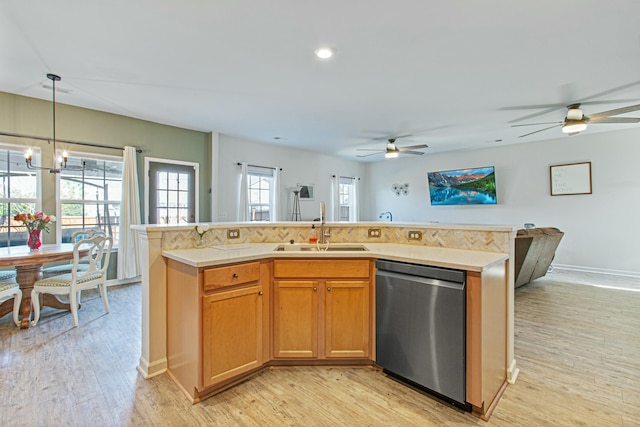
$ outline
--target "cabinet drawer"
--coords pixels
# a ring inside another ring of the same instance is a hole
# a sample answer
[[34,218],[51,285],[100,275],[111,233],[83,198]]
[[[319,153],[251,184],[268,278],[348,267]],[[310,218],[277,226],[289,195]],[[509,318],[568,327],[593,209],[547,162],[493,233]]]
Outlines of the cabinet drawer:
[[203,271],[203,290],[206,291],[258,281],[260,278],[260,262],[248,263],[208,269]]
[[311,278],[315,279],[320,278],[369,278],[369,260],[339,260],[334,259],[330,260],[274,260],[274,277],[279,278]]

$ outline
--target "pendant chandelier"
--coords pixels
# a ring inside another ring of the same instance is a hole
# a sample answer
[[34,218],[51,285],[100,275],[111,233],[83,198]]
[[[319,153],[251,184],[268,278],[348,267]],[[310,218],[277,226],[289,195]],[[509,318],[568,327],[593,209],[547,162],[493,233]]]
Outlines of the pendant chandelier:
[[[28,169],[42,170],[46,170],[50,173],[56,174],[67,168],[68,155],[67,150],[63,151],[62,155],[57,157],[56,136],[56,82],[61,80],[61,77],[55,74],[50,73],[45,76],[52,81],[52,120],[53,124],[52,143],[53,154],[52,159],[52,167],[50,168],[33,165],[32,161],[33,159],[33,151],[29,148],[25,154],[26,165]],[[84,161],[81,167],[69,167],[70,170],[80,170],[84,169]]]

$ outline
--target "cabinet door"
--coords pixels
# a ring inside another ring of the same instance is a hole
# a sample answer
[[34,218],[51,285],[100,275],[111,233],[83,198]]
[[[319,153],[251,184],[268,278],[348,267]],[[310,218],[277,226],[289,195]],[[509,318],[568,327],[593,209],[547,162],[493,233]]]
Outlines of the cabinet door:
[[202,370],[204,387],[209,386],[225,380],[258,367],[262,365],[262,339],[263,335],[262,322],[263,299],[261,286],[252,286],[244,288],[210,294],[203,297],[202,317],[203,329],[203,363]]
[[318,281],[303,281],[287,280],[275,282],[274,305],[274,358],[317,358],[318,352]]
[[325,302],[325,358],[357,358],[370,356],[370,314],[369,281],[326,281]]

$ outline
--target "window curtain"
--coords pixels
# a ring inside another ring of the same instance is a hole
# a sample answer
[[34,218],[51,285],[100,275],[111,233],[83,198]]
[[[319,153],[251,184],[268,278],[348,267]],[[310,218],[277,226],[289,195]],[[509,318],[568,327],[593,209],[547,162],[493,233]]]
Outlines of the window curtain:
[[354,177],[352,183],[353,195],[350,210],[350,222],[358,222],[359,218],[359,208],[360,178]]
[[238,186],[238,192],[237,217],[238,221],[248,221],[249,208],[248,193],[248,166],[247,162],[239,162],[238,180],[237,178]]
[[133,278],[140,274],[138,255],[138,240],[135,232],[131,230],[131,225],[136,225],[141,223],[137,170],[136,147],[125,146],[123,158],[122,197],[120,208],[120,219],[117,264],[117,279]]
[[273,214],[271,217],[271,222],[276,222],[280,220],[281,200],[280,202],[282,192],[280,191],[281,179],[281,172],[279,167],[275,167],[273,170],[273,190],[271,193],[271,199],[270,203],[273,209]]
[[330,217],[331,221],[340,221],[340,198],[339,194],[340,182],[340,176],[334,173],[331,177],[331,213]]

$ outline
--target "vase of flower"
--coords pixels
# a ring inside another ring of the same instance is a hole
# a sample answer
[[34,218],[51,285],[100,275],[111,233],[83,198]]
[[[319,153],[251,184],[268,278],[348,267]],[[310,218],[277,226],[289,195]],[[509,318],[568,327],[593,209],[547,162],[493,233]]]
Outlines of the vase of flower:
[[196,244],[196,248],[203,248],[207,247],[207,243],[204,238],[204,235],[210,230],[208,225],[197,225],[196,227],[195,225],[195,230],[198,235],[199,236],[198,241]]
[[18,214],[13,217],[13,221],[22,222],[28,233],[29,233],[27,243],[28,247],[32,250],[38,250],[42,244],[41,235],[42,237],[42,230],[49,232],[49,224],[55,222],[56,217],[52,215],[47,215],[42,212],[36,212],[35,214],[29,213],[24,213]]
[[33,251],[34,250],[38,250],[40,247],[42,243],[41,242],[41,236],[42,230],[32,230],[29,234],[28,240],[27,243],[28,247]]

